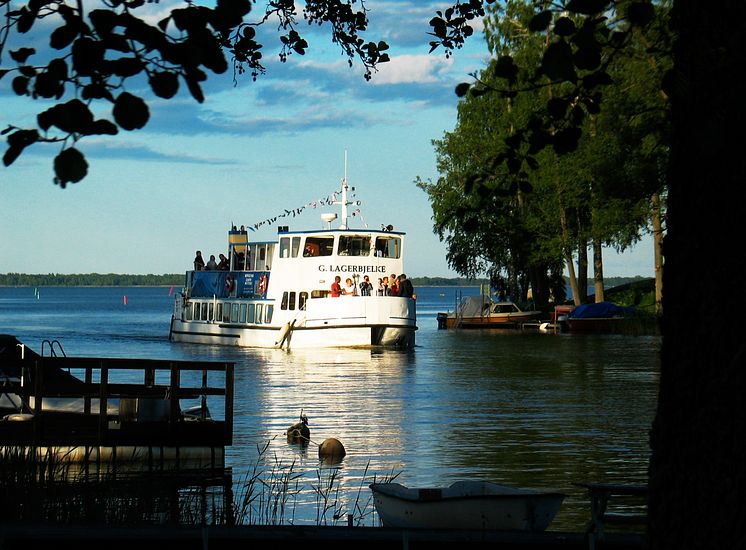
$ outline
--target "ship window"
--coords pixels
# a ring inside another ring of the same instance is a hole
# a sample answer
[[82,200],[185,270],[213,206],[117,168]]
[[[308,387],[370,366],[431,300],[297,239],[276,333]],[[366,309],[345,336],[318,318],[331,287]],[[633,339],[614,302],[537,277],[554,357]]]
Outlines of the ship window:
[[343,235],[339,237],[338,254],[342,256],[368,256],[370,252],[370,236],[347,235]]
[[333,236],[324,236],[320,237],[306,237],[306,245],[311,245],[314,250],[318,250],[318,256],[331,256],[333,252],[333,248],[334,240]]
[[301,237],[297,236],[292,238],[292,250],[291,250],[293,259],[294,258],[299,256],[298,255],[300,247]]
[[311,293],[311,298],[324,298],[328,296],[330,291],[326,290],[313,290]]
[[286,258],[290,256],[290,238],[286,237],[280,239],[280,258]]
[[308,298],[308,293],[306,292],[300,292],[299,295],[299,310],[305,310],[306,308],[306,302]]
[[247,309],[247,305],[244,303],[240,305],[239,323],[246,323]]
[[265,309],[265,323],[269,324],[271,322],[273,314],[273,310],[274,306],[272,305],[267,305]]
[[208,310],[208,305],[207,303],[203,303],[202,305],[201,314],[201,320],[207,320],[208,318],[208,314],[207,316]]
[[261,324],[262,320],[263,309],[263,305],[261,304],[257,304],[256,307],[256,323],[257,323]]
[[230,322],[233,323],[237,323],[238,321],[239,308],[239,304],[237,303],[233,303],[232,305]]
[[190,305],[186,307],[185,307],[183,311],[184,311],[184,316],[185,320],[192,320],[192,306]]
[[375,249],[376,256],[390,258],[400,258],[401,254],[401,239],[398,237],[382,237],[378,236],[376,240]]
[[283,310],[287,310],[288,308],[288,294],[289,294],[286,290],[283,294],[281,302],[281,309]]
[[227,323],[230,322],[231,303],[225,303],[223,315],[223,322]]
[[295,310],[296,294],[295,292],[290,292],[289,307],[290,310]]
[[214,319],[217,321],[221,321],[223,316],[223,304],[219,302],[216,306],[216,314]]
[[210,303],[208,307],[208,320],[210,320],[210,321],[214,320],[214,304],[212,303]]
[[254,323],[255,321],[255,304],[248,304],[248,315],[247,322],[250,323]]

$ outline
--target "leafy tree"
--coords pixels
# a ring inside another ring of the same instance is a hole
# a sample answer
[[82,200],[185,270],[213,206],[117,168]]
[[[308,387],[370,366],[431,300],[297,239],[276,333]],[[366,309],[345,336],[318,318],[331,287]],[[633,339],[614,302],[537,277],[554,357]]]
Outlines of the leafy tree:
[[[746,30],[746,5],[742,2],[688,2],[674,1],[669,21],[673,35],[673,66],[658,83],[670,102],[670,161],[667,166],[665,259],[659,404],[651,435],[652,453],[649,474],[650,546],[655,549],[739,548],[745,546],[741,523],[742,497],[739,489],[746,478],[746,417],[744,349],[740,325],[723,313],[723,306],[739,308],[744,304],[741,289],[746,286],[746,272],[742,253],[742,220],[746,214],[743,186],[746,161],[739,138],[746,115],[746,83],[738,77],[746,63],[746,54],[738,42]],[[600,52],[615,57],[634,31],[653,23],[658,5],[644,0],[624,2],[569,0],[547,10],[548,3],[536,2],[537,14],[531,27],[540,33],[569,14],[582,15],[580,24],[562,22],[569,32],[550,39],[537,72],[570,85],[562,97],[571,100],[564,112],[537,111],[534,124],[521,129],[522,141],[543,142],[543,147],[576,147],[582,130],[568,115],[577,109],[605,109],[603,92],[609,80]],[[432,22],[435,47],[457,48],[470,33],[464,30],[471,18],[484,13],[483,2],[472,2],[438,13]],[[513,147],[520,166],[530,160]],[[617,28],[622,17],[630,24],[629,31]],[[506,153],[499,161],[504,163],[512,157]]]
[[[0,27],[0,61],[6,49],[15,67],[0,66],[0,78],[11,79],[12,92],[49,106],[38,112],[35,128],[21,128],[10,124],[3,130],[8,146],[3,156],[3,164],[8,167],[30,146],[41,143],[58,143],[61,149],[54,159],[54,182],[60,186],[81,181],[88,174],[88,162],[77,144],[88,135],[116,135],[120,130],[131,131],[143,128],[151,117],[146,99],[132,92],[145,84],[157,98],[172,99],[183,85],[197,102],[204,101],[203,85],[209,73],[222,74],[232,68],[234,77],[248,72],[254,79],[264,72],[262,44],[258,42],[257,28],[270,21],[278,23],[281,61],[285,62],[290,54],[304,55],[310,44],[300,35],[297,9],[294,0],[272,0],[254,20],[250,19],[253,3],[249,0],[217,0],[213,8],[184,2],[155,24],[151,24],[142,12],[147,0],[105,0],[100,7],[86,11],[82,0],[33,0],[23,3],[0,0],[0,8],[5,8],[4,23]],[[367,28],[367,12],[363,4],[356,10],[353,0],[306,0],[302,17],[310,24],[331,26],[333,42],[338,44],[351,64],[358,58],[365,68],[365,78],[369,79],[377,64],[388,61],[385,42],[365,42],[361,36]],[[37,47],[33,31],[48,35],[48,46]]]
[[[634,162],[642,135],[627,131],[627,127],[648,128],[642,124],[631,124],[638,110],[652,103],[646,94],[658,95],[636,84],[630,74],[645,80],[650,71],[641,74],[630,60],[634,49],[608,68],[615,84],[607,102],[614,103],[614,96],[632,97],[641,105],[626,111],[617,106],[579,120],[581,132],[575,151],[542,148],[541,143],[521,143],[520,130],[535,122],[531,117],[547,103],[549,109],[565,108],[564,101],[555,99],[566,88],[562,83],[549,86],[536,82],[533,76],[522,72],[504,76],[513,90],[500,90],[503,62],[508,57],[517,65],[538,66],[547,38],[527,33],[534,11],[529,1],[507,2],[491,9],[485,21],[485,36],[496,59],[476,78],[477,85],[469,88],[460,105],[457,128],[435,143],[441,176],[436,184],[417,182],[430,196],[433,206],[436,232],[448,242],[450,265],[464,274],[490,273],[494,283],[507,276],[509,294],[522,300],[530,283],[538,305],[546,305],[550,279],[560,280],[564,261],[572,268],[572,251],[576,251],[582,261],[589,239],[599,251],[601,246],[611,244],[622,250],[639,239],[639,230],[647,225],[649,194],[639,183],[625,193],[614,191],[624,176],[658,181],[659,169],[651,177],[649,164]],[[571,283],[577,304],[584,300],[587,291],[584,276],[577,282],[571,270]],[[602,262],[598,253],[596,260],[597,300],[603,298]],[[520,166],[520,160],[511,154],[511,146],[526,156],[529,169]],[[564,290],[557,288],[554,293],[564,300]],[[649,110],[663,112],[658,105]],[[639,41],[631,41],[630,45],[639,47]]]

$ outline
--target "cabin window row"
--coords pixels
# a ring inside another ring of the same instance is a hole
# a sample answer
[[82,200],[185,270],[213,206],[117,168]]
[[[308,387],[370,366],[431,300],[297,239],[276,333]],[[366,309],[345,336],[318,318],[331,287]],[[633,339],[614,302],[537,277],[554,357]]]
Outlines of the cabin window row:
[[[337,256],[372,256],[390,258],[401,258],[401,239],[396,236],[379,236],[374,239],[369,235],[340,235],[338,239]],[[300,256],[307,257],[332,256],[334,252],[334,246],[335,236],[320,236],[306,237],[303,244],[301,236],[290,236],[280,238],[280,258],[294,258]]]
[[296,310],[296,295],[297,297],[297,310],[306,310],[306,303],[308,299],[308,292],[298,292],[300,293],[284,291],[282,296],[281,305],[282,310]]
[[237,324],[267,324],[271,323],[274,307],[272,304],[253,303],[209,302],[194,302],[184,309],[185,320],[207,321]]

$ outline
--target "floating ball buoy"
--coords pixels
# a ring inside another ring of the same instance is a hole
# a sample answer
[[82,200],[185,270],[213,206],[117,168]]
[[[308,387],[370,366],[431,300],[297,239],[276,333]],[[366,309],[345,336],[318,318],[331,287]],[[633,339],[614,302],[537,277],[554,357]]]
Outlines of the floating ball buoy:
[[319,458],[323,461],[332,463],[340,461],[347,454],[343,445],[337,438],[326,438],[319,446]]

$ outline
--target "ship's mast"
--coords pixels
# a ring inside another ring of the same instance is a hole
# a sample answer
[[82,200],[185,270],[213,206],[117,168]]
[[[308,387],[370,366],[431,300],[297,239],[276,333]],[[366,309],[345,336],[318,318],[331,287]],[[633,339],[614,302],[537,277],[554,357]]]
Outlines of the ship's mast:
[[342,180],[342,198],[341,202],[336,200],[335,204],[341,204],[342,208],[341,224],[339,228],[340,229],[344,230],[348,229],[348,211],[347,207],[350,203],[347,199],[348,184],[347,175],[347,150],[345,150],[344,155],[344,177]]

